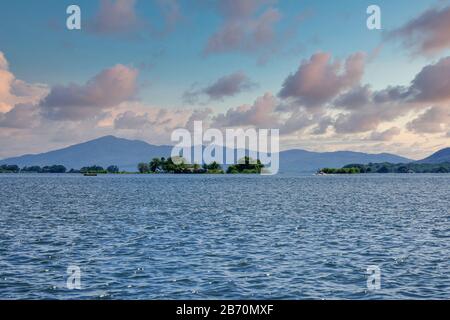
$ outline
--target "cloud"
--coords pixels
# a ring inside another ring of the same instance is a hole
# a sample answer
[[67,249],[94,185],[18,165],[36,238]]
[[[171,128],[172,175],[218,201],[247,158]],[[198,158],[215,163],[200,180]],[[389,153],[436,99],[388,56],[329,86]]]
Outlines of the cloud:
[[155,7],[163,21],[163,25],[159,27],[147,21],[139,16],[136,8],[137,0],[100,0],[100,5],[97,13],[88,23],[88,30],[94,34],[116,36],[132,36],[150,34],[161,36],[173,31],[182,17],[181,8],[177,0],[156,0],[154,3]]
[[202,109],[196,109],[192,111],[192,113],[189,118],[184,127],[193,132],[194,126],[194,122],[197,121],[202,121],[204,126],[208,124],[210,120],[211,115],[213,114],[213,110],[210,108],[206,108]]
[[4,54],[0,50],[0,113],[5,113],[9,111],[17,104],[35,104],[47,94],[48,94],[48,88],[46,85],[38,84],[30,84],[16,78],[14,74],[9,69],[9,64]]
[[321,135],[326,134],[330,126],[331,127],[334,123],[334,119],[330,116],[323,115],[314,129],[313,128],[312,134],[317,135]]
[[141,129],[145,126],[149,124],[150,124],[149,116],[147,113],[142,115],[136,114],[135,112],[131,111],[126,111],[126,112],[119,114],[114,120],[114,128],[117,129],[133,129],[131,130]]
[[431,133],[429,134],[439,133],[447,131],[450,127],[450,108],[441,106],[435,106],[426,110],[425,112],[415,119],[407,124],[407,128],[411,131],[418,133]]
[[254,0],[221,0],[215,2],[215,8],[223,18],[223,22],[219,29],[209,39],[204,52],[208,54],[220,53],[237,51],[244,52],[250,52],[266,50],[271,46],[275,39],[275,26],[281,18],[281,14],[277,9],[270,7],[265,7],[273,2],[265,0],[260,1]]
[[[0,100],[1,102],[10,104],[14,98],[13,93],[12,95],[11,90],[12,84],[15,78],[13,74],[6,68],[2,68],[1,70],[0,68]],[[3,62],[3,66],[7,68],[7,63],[5,59]]]
[[135,32],[143,25],[143,21],[138,16],[135,8],[136,0],[100,0],[100,6],[96,15],[89,24],[88,28],[91,32],[101,34],[125,34]]
[[385,101],[381,103],[375,102],[373,98],[377,93],[375,92],[368,103],[359,107],[349,110],[344,110],[345,112],[337,114],[333,125],[336,133],[343,134],[350,134],[363,133],[377,129],[380,124],[388,122],[394,121],[407,114],[423,108],[423,105],[416,104],[400,101]]
[[383,119],[375,112],[368,112],[355,113],[345,114],[340,114],[337,118],[334,124],[334,128],[336,133],[343,134],[352,134],[366,132],[377,129]]
[[379,104],[387,103],[392,102],[400,102],[404,101],[410,97],[410,93],[409,88],[402,86],[390,86],[386,88],[375,92],[374,91],[372,99],[374,103]]
[[182,14],[181,7],[177,0],[157,0],[157,5],[158,5],[164,19],[164,27],[158,32],[162,35],[169,33],[173,31],[180,20],[182,20]]
[[[377,129],[380,124],[395,120],[410,113],[420,112],[436,103],[443,103],[447,106],[450,99],[450,57],[445,57],[435,63],[424,67],[415,77],[409,86],[391,86],[379,91],[372,91],[369,86],[361,87],[356,87],[338,96],[333,103],[333,107],[345,111],[337,116],[334,125],[336,133],[353,133],[366,132]],[[408,129],[417,133],[433,133],[440,132],[445,129],[443,120],[449,121],[446,113],[443,107],[433,107],[406,126]]]
[[358,86],[343,94],[338,97],[334,102],[334,106],[348,110],[354,110],[359,108],[370,103],[371,98],[373,93],[369,85],[363,86]]
[[220,0],[216,2],[216,6],[223,16],[230,18],[242,18],[251,17],[261,6],[269,4],[274,1],[260,0]]
[[411,50],[414,54],[429,55],[438,53],[450,47],[450,6],[439,8],[432,8],[424,12],[420,15],[399,28],[389,32],[387,38],[393,40],[399,40],[402,42],[403,46]]
[[372,132],[369,138],[369,140],[378,141],[391,141],[393,138],[401,133],[401,129],[397,127],[393,127],[389,129],[384,131],[379,132],[377,131]]
[[96,116],[104,112],[105,109],[116,106],[125,101],[133,99],[137,91],[137,86],[136,81],[138,74],[138,70],[121,65],[117,65],[109,69],[103,71],[90,80],[85,85],[72,84],[65,86],[56,86],[52,88],[48,96],[41,102],[40,106],[44,117],[55,120],[82,120],[86,118]]
[[271,93],[266,93],[264,96],[257,98],[253,105],[243,105],[236,108],[229,109],[225,114],[220,114],[214,117],[212,127],[225,127],[248,126],[253,126],[261,128],[275,128],[279,126],[280,120],[279,115],[275,111],[279,101]]
[[0,52],[0,70],[8,70],[9,67],[8,62],[5,57],[3,52]]
[[191,104],[196,103],[201,95],[206,95],[210,100],[214,101],[218,101],[222,100],[227,97],[231,97],[236,95],[240,93],[254,88],[257,85],[251,81],[244,73],[239,71],[226,76],[222,77],[217,80],[212,84],[204,88],[191,90],[186,92],[183,97],[184,101]]
[[116,107],[110,112],[111,116],[107,120],[102,122],[103,126],[108,127],[108,126],[120,131],[127,130],[126,134],[133,132],[143,135],[156,138],[167,143],[170,136],[170,132],[177,128],[190,128],[195,120],[208,121],[209,117],[212,113],[212,109],[208,108],[200,109],[190,109],[186,108],[174,109],[163,108],[146,105],[139,102],[123,102],[120,106]]
[[[303,62],[295,74],[290,75],[285,81],[282,89],[278,95],[278,99],[269,94],[260,98],[252,105],[244,105],[230,110],[213,118],[213,125],[221,127],[243,126],[274,127],[280,128],[282,134],[290,134],[298,132],[308,133],[314,135],[323,135],[329,133],[331,127],[337,135],[369,133],[369,140],[376,141],[388,141],[400,133],[399,128],[395,126],[386,131],[376,131],[381,124],[396,121],[402,117],[412,115],[422,111],[435,101],[447,101],[450,91],[447,87],[450,80],[450,72],[447,70],[450,58],[445,58],[424,68],[418,73],[409,86],[390,86],[384,89],[375,91],[368,85],[360,85],[363,72],[365,54],[357,53],[347,58],[345,64],[338,61],[332,61],[329,54],[319,53],[314,55],[308,60]],[[418,120],[410,128],[419,126]],[[207,88],[223,87],[213,85]],[[429,122],[437,118],[430,118]]]
[[[408,97],[408,88],[400,87],[390,87],[377,91],[373,91],[369,85],[357,86],[339,95],[331,104],[332,109],[343,111],[335,116],[335,120],[332,124],[337,134],[353,134],[366,132],[376,130],[381,123],[394,120],[408,112],[414,110],[417,106],[405,101]],[[375,135],[380,138],[380,134],[376,131]],[[372,140],[376,140],[374,136]]]
[[365,54],[361,53],[357,53],[352,55],[347,58],[344,66],[338,61],[331,61],[331,55],[327,53],[316,53],[308,60],[303,61],[298,69],[295,73],[288,76],[284,82],[281,90],[278,95],[283,99],[291,99],[295,100],[300,104],[310,108],[320,107],[327,103],[343,91],[356,85],[359,84],[364,72],[364,66]]
[[[291,134],[305,129],[318,123],[323,116],[323,113],[319,114],[312,114],[303,110],[298,110],[293,112],[281,126],[280,131],[281,134]],[[321,130],[320,128],[316,128],[316,132]],[[323,132],[327,130],[322,128]]]
[[9,111],[5,113],[0,113],[0,128],[10,128],[19,129],[32,128],[37,125],[39,120],[38,115],[38,110],[35,105],[25,104],[18,104]]
[[422,102],[438,102],[450,100],[450,57],[444,57],[435,64],[424,67],[418,74],[412,82],[409,93],[415,101]]
[[47,91],[46,87],[29,84],[15,78],[14,74],[9,71],[9,65],[7,59],[1,51],[0,53],[0,128],[18,129],[25,128],[30,128],[34,126],[37,120],[36,117],[36,107],[31,103],[38,101],[43,94],[43,91]]

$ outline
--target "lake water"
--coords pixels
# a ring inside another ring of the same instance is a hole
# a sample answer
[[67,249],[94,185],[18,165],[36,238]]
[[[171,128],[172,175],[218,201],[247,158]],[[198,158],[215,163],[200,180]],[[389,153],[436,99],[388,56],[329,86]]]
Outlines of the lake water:
[[[0,175],[0,299],[307,299],[450,299],[450,175],[369,175],[347,176],[201,176],[137,175],[84,177],[75,175]],[[69,290],[66,285],[67,269],[72,264],[81,269],[81,290]],[[367,286],[367,266],[379,266],[381,273],[381,288],[371,292]]]

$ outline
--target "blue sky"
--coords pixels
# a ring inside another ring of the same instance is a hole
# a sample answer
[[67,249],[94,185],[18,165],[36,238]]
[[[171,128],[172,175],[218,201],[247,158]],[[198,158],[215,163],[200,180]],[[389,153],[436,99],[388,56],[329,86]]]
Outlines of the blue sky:
[[[380,44],[382,32],[368,30],[365,26],[367,16],[365,10],[373,1],[345,0],[336,2],[330,1],[279,1],[279,7],[283,15],[283,20],[277,28],[284,31],[296,16],[306,14],[305,22],[300,24],[285,51],[276,55],[263,65],[258,64],[254,55],[240,53],[222,54],[205,58],[202,54],[202,50],[212,30],[220,24],[220,18],[211,10],[200,9],[193,1],[182,1],[185,17],[177,31],[165,37],[148,36],[142,39],[129,39],[125,37],[99,37],[84,31],[71,32],[65,29],[66,9],[68,5],[75,3],[81,7],[83,23],[94,16],[98,6],[97,1],[61,1],[45,0],[37,2],[21,0],[4,4],[0,16],[3,26],[0,30],[2,49],[8,57],[12,69],[17,77],[32,82],[43,82],[52,85],[70,82],[82,82],[102,69],[118,63],[139,66],[144,63],[152,66],[141,72],[140,80],[143,84],[152,83],[140,95],[151,103],[168,107],[181,106],[181,94],[194,82],[210,82],[227,73],[238,70],[243,70],[260,83],[259,92],[279,90],[283,79],[297,68],[299,61],[318,51],[332,51],[336,57],[344,57],[353,52],[374,50]],[[408,83],[423,64],[422,60],[412,61],[393,48],[386,48],[380,58],[370,66],[365,79],[380,88],[390,84]],[[376,1],[382,8],[383,29],[390,29],[400,25],[435,2],[427,0],[415,1],[413,6],[410,1]],[[160,26],[162,22],[153,1],[140,1],[137,5],[139,14]],[[386,66],[389,66],[389,76],[386,75]],[[173,95],[174,89],[179,95]]]
[[[356,52],[364,52],[368,57],[360,83],[370,85],[373,90],[382,90],[390,86],[408,86],[425,65],[434,63],[448,54],[448,48],[443,49],[433,56],[413,54],[398,41],[385,41],[386,34],[404,25],[430,8],[446,8],[450,2],[432,0],[410,1],[403,0],[389,1],[344,0],[340,1],[290,1],[262,0],[248,19],[256,19],[272,7],[281,15],[273,25],[274,39],[265,47],[247,50],[238,49],[205,54],[205,48],[210,38],[223,26],[225,18],[215,1],[167,0],[179,10],[170,28],[163,28],[168,19],[161,11],[161,1],[138,1],[132,6],[139,20],[145,22],[138,29],[121,34],[91,32],[89,25],[94,23],[99,11],[99,1],[55,1],[51,0],[33,1],[20,0],[3,4],[0,13],[0,50],[7,59],[10,71],[15,78],[30,84],[44,84],[50,88],[73,83],[83,85],[102,71],[119,64],[138,70],[137,83],[138,91],[134,99],[143,105],[171,110],[210,107],[214,113],[220,113],[242,105],[252,105],[257,98],[269,92],[276,96],[280,91],[286,78],[297,71],[302,62],[319,52],[329,53],[333,60],[343,61]],[[222,99],[209,100],[202,96],[196,104],[189,104],[182,97],[188,90],[202,90],[222,77],[241,71],[255,86]],[[78,4],[82,11],[82,31],[70,31],[65,28],[66,9],[69,4]],[[380,6],[382,14],[382,30],[368,30],[366,26],[366,8],[373,3]],[[303,142],[296,144],[291,141],[289,145],[315,149],[314,144]],[[362,142],[358,143],[335,147],[359,149]],[[47,148],[55,147],[59,144],[50,141]],[[426,152],[436,147],[429,143]],[[125,133],[139,137],[137,133]],[[381,146],[372,149],[375,153]],[[392,146],[386,149],[396,151]],[[77,135],[80,140],[86,137]]]

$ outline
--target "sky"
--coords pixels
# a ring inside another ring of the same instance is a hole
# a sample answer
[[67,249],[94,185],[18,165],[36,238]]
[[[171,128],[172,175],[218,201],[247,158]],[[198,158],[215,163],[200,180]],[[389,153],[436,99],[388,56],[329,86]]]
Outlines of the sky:
[[[223,129],[232,127],[280,129],[282,150],[296,148],[317,151],[351,150],[374,153],[390,152],[418,160],[439,149],[450,146],[450,0],[370,0],[315,1],[297,0],[112,0],[31,1],[19,0],[4,3],[0,12],[0,158],[48,151],[107,135],[146,141],[153,144],[170,144],[171,132],[178,128],[191,128],[193,121],[200,120],[208,127]],[[68,30],[66,8],[74,3],[81,8],[81,30]],[[371,4],[381,8],[381,30],[369,30],[366,24],[369,15],[366,11]]]

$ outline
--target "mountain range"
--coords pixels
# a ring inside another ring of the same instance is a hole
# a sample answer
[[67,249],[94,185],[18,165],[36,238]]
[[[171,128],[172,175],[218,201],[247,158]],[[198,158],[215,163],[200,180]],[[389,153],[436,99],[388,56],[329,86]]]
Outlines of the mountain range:
[[[131,140],[109,136],[100,138],[65,148],[40,154],[28,155],[0,160],[0,165],[5,164],[23,166],[41,166],[59,164],[63,165],[68,169],[79,169],[85,166],[97,165],[105,167],[116,164],[122,170],[135,171],[139,162],[148,162],[155,157],[169,157],[173,146],[158,146],[137,140]],[[349,151],[327,152],[322,153],[296,149],[280,152],[280,173],[289,173],[313,172],[320,168],[327,167],[341,167],[348,164],[355,163],[361,164],[386,162],[395,163],[408,163],[414,161],[409,159],[389,153],[373,154]],[[419,162],[423,163],[429,163],[450,162],[450,148],[444,149]]]

